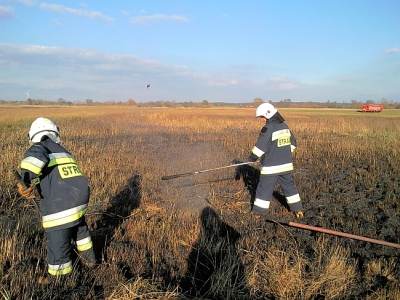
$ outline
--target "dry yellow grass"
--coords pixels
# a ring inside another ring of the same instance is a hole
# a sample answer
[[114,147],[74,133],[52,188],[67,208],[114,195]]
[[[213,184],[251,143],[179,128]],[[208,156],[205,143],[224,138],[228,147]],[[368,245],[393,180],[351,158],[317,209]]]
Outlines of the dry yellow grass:
[[317,244],[316,251],[317,253],[316,260],[311,262],[311,267],[314,271],[313,278],[308,280],[307,289],[305,292],[305,298],[312,298],[315,294],[323,295],[328,299],[332,299],[342,297],[355,284],[356,274],[356,269],[349,258],[350,254],[348,250],[339,246],[335,246],[330,248],[326,246],[324,241],[322,238]]
[[[313,299],[318,295],[328,299],[334,299],[344,297],[355,283],[356,273],[355,268],[350,259],[348,251],[339,246],[327,246],[317,241],[315,251],[316,256],[312,259],[302,256],[296,248],[284,249],[280,249],[273,246],[266,250],[265,258],[254,259],[255,263],[254,267],[249,278],[250,285],[261,289],[254,292],[270,295],[282,299]],[[307,270],[312,270],[312,272],[307,272]],[[262,257],[262,253],[258,254]]]
[[[242,182],[233,180],[233,170],[166,182],[159,180],[162,175],[229,164],[235,158],[246,158],[257,137],[260,124],[254,117],[254,109],[192,108],[172,109],[119,106],[89,107],[0,107],[1,172],[0,219],[14,226],[11,235],[3,226],[0,232],[0,293],[5,298],[29,298],[54,299],[68,293],[72,299],[92,298],[129,299],[204,297],[224,299],[311,299],[316,297],[335,298],[394,298],[399,295],[400,267],[396,250],[328,237],[321,239],[319,235],[266,223],[249,215],[249,193]],[[296,168],[295,178],[306,209],[306,218],[304,222],[397,242],[400,235],[398,198],[400,194],[400,111],[386,111],[381,114],[362,114],[347,110],[289,110],[282,111],[300,144],[295,158]],[[16,195],[13,171],[28,146],[26,135],[31,122],[38,116],[48,116],[60,125],[63,143],[76,157],[85,174],[89,177],[92,191],[87,219],[97,245],[101,245],[103,263],[92,273],[78,263],[71,277],[46,284],[38,284],[46,273],[45,249],[42,231],[33,207],[29,207]],[[291,214],[274,202],[271,211],[278,218],[292,218]],[[206,205],[213,207],[211,217],[198,218]]]

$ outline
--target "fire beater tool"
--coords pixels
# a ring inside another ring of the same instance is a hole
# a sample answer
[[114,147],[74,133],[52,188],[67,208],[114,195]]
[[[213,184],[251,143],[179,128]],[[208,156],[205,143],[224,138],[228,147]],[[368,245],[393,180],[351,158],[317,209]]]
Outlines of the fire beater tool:
[[245,165],[255,164],[257,162],[244,162],[242,163],[232,164],[230,165],[214,168],[196,171],[189,172],[177,174],[170,175],[164,176],[161,177],[161,180],[169,180],[182,177],[191,176],[203,173],[215,171],[223,169],[235,167]]

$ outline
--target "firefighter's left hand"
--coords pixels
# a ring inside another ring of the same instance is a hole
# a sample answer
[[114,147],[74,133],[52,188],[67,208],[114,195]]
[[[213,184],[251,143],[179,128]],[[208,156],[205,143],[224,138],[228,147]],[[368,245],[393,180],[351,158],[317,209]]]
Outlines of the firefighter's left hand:
[[300,219],[304,218],[304,212],[302,211],[298,211],[294,213],[296,214],[295,215],[297,219]]
[[21,183],[17,183],[17,185],[18,193],[23,197],[27,199],[33,199],[34,197],[34,190],[33,186],[27,187],[26,187]]

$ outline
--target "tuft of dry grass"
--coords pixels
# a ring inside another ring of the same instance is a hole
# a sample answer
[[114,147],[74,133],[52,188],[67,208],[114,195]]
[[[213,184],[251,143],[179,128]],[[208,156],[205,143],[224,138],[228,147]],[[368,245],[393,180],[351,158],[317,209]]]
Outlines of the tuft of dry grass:
[[107,299],[119,300],[142,299],[178,299],[179,294],[177,288],[173,290],[169,291],[165,291],[155,284],[149,280],[141,278],[136,279],[125,283],[120,283],[110,295]]
[[303,293],[305,283],[303,280],[304,259],[298,256],[293,256],[293,254],[271,246],[265,254],[266,257],[262,259],[259,258],[255,260],[256,262],[251,273],[249,280],[250,285],[255,287],[254,293],[259,294],[266,294],[272,297],[276,297],[280,299],[294,299],[300,297]]
[[400,289],[398,286],[397,288],[393,288],[389,290],[385,289],[380,289],[367,296],[366,299],[371,300],[396,300],[400,299]]
[[339,246],[327,247],[326,242],[322,239],[320,239],[317,245],[315,260],[311,261],[311,265],[310,267],[313,271],[312,278],[308,280],[307,288],[305,294],[305,298],[309,299],[316,295],[322,295],[329,299],[341,298],[346,295],[355,283],[356,275],[356,270],[354,265],[349,258],[349,250]]
[[372,278],[375,276],[381,276],[385,278],[389,281],[396,281],[396,266],[397,262],[396,258],[392,257],[387,260],[381,259],[373,260],[369,262],[368,263],[366,267],[366,274],[368,278]]
[[[316,250],[315,257],[312,259],[300,255],[298,249],[294,248],[288,249],[282,249],[272,246],[264,253],[265,258],[257,260],[250,274],[249,279],[250,285],[255,287],[254,294],[266,294],[273,298],[284,299],[312,299],[317,296],[322,296],[328,299],[335,299],[342,298],[347,295],[355,281],[356,274],[354,265],[349,261],[349,254],[347,250],[338,246],[330,248],[322,243],[318,243]],[[318,255],[323,252],[323,257]]]

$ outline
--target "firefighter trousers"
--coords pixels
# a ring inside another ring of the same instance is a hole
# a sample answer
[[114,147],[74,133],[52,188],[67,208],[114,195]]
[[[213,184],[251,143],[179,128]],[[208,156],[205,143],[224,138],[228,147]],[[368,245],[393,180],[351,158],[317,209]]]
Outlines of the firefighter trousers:
[[87,225],[83,217],[81,221],[77,226],[56,230],[46,231],[47,243],[47,248],[48,270],[49,274],[57,276],[60,275],[65,275],[71,273],[73,268],[72,263],[72,252],[75,245],[82,260],[83,259],[84,263],[91,264],[95,264],[95,257],[93,249],[93,245]]
[[254,204],[251,210],[256,213],[265,214],[268,210],[275,186],[277,183],[281,186],[290,210],[295,212],[303,209],[300,197],[293,178],[292,173],[288,173],[284,174],[270,175],[265,175],[261,174],[258,185],[256,190],[256,194]]

